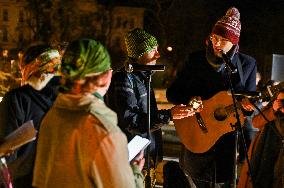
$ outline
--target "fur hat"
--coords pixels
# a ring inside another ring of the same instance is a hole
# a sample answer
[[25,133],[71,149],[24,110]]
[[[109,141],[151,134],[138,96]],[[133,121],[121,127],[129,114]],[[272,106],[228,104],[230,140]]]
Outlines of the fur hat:
[[143,55],[143,54],[148,52],[155,48],[154,47],[158,46],[158,43],[155,37],[151,35],[142,29],[136,28],[127,33],[125,37],[125,42],[127,50],[128,56],[128,57],[132,58],[137,59]]
[[226,15],[217,21],[212,30],[212,33],[223,37],[230,40],[234,45],[238,44],[241,30],[240,14],[237,8],[233,7],[232,7],[227,10]]

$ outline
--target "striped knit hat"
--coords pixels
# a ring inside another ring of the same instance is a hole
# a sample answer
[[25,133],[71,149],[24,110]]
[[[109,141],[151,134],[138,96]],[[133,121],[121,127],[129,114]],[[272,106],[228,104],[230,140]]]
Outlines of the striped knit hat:
[[157,45],[158,47],[158,43],[155,37],[154,37],[142,29],[138,28],[135,29],[127,33],[125,37],[125,42],[127,50],[128,56],[128,57],[132,58],[137,59],[143,55],[143,54],[148,52],[155,48]]
[[234,45],[238,44],[241,30],[240,14],[237,8],[233,7],[232,7],[228,9],[225,16],[224,16],[220,19],[217,22],[214,26],[212,30],[212,33],[223,37],[230,40]]

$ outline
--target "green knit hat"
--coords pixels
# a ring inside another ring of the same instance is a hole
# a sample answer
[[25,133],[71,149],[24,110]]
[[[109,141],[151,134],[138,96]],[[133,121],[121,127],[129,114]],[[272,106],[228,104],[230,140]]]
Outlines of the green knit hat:
[[95,76],[100,74],[110,69],[111,65],[111,62],[109,54],[107,50],[101,43],[96,41],[92,39],[80,39],[74,41],[69,44],[63,56],[62,61],[61,71],[65,78],[71,81],[81,79],[85,77]]
[[138,28],[135,29],[130,31],[126,34],[125,38],[125,42],[127,50],[128,56],[129,57],[136,59],[137,59],[143,55],[145,53],[150,51],[155,48],[154,47],[158,46],[158,43],[156,38],[148,33],[142,29]]

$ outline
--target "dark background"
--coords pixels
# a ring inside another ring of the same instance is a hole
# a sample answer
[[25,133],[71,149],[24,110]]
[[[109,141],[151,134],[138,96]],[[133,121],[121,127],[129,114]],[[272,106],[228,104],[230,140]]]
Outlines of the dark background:
[[[284,54],[284,1],[280,0],[146,0],[142,1],[136,0],[103,0],[99,2],[106,4],[130,6],[138,6],[147,8],[144,20],[144,28],[157,37],[160,43],[160,50],[163,56],[162,60],[172,72],[182,62],[188,53],[204,48],[204,44],[205,38],[209,35],[212,28],[216,21],[225,14],[229,7],[234,6],[239,9],[241,16],[241,34],[239,43],[241,52],[255,57],[257,61],[258,69],[262,74],[264,80],[269,80],[271,75],[272,54]],[[169,53],[166,49],[167,46],[173,46],[173,51]]]

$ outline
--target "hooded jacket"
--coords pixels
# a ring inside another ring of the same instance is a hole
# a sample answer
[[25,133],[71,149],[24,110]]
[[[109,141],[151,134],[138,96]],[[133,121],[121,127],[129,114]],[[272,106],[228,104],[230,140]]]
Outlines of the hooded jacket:
[[53,106],[43,120],[39,134],[35,164],[34,173],[33,186],[41,188],[49,187],[60,188],[64,187],[73,188],[83,187],[86,188],[96,187],[101,188],[106,187],[110,188],[115,187],[119,187],[130,188],[143,186],[143,176],[137,166],[132,166],[132,170],[128,160],[128,156],[127,141],[126,137],[117,125],[117,117],[115,113],[107,107],[103,101],[92,95],[82,95],[60,94],[57,98]]

